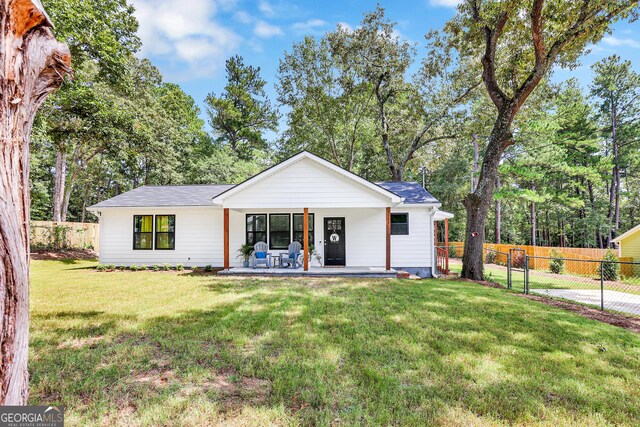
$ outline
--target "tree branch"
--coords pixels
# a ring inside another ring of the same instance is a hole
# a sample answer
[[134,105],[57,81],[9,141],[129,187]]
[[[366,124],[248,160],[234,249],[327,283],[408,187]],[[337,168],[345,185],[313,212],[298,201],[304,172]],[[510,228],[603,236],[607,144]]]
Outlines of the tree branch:
[[[500,15],[493,30],[488,25],[484,25],[483,30],[485,38],[485,52],[481,60],[483,68],[482,78],[488,91],[490,97],[497,108],[501,109],[508,100],[507,97],[500,87],[497,81],[495,59],[498,40],[509,18],[509,14],[505,11]],[[475,2],[474,17],[477,12],[479,19],[479,11]]]

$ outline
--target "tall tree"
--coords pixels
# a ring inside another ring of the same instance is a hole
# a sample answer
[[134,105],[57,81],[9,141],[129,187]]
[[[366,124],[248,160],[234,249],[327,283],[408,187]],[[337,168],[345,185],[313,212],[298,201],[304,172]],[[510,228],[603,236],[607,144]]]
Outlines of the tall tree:
[[456,108],[469,92],[470,88],[464,85],[465,79],[461,79],[460,68],[449,67],[452,61],[450,51],[442,48],[439,38],[435,33],[428,36],[434,40],[430,46],[430,51],[414,82],[406,81],[406,75],[415,58],[416,53],[415,46],[399,37],[395,29],[395,24],[385,17],[385,10],[379,6],[374,11],[366,14],[358,28],[351,30],[342,27],[328,35],[333,53],[340,56],[342,61],[358,73],[375,95],[378,130],[392,180],[401,181],[407,165],[423,147],[444,140],[450,140],[455,136],[456,120],[461,112]]
[[565,180],[566,175],[558,178],[559,183],[573,184],[565,187],[583,200],[583,206],[570,211],[573,215],[578,214],[574,221],[575,228],[572,232],[574,241],[580,246],[587,247],[604,247],[602,235],[606,228],[606,223],[600,212],[601,208],[601,203],[598,190],[602,182],[602,173],[606,167],[601,150],[602,138],[599,137],[597,123],[594,117],[593,109],[575,79],[570,79],[554,101],[553,109],[555,112],[556,134],[549,139],[555,143],[552,147],[563,151],[566,163],[576,172],[572,181]]
[[54,170],[53,213],[54,222],[66,220],[66,212],[78,165],[83,165],[83,159],[77,156],[90,156],[97,151],[93,143],[97,141],[95,135],[88,135],[90,130],[117,129],[119,126],[98,126],[93,121],[100,116],[99,110],[108,114],[110,101],[101,96],[107,92],[116,88],[123,90],[132,89],[130,79],[124,78],[130,63],[132,54],[140,48],[140,41],[137,35],[138,22],[133,15],[134,9],[124,0],[52,0],[47,3],[57,27],[57,37],[69,46],[73,60],[73,68],[79,72],[73,82],[67,85],[50,100],[43,114],[54,113],[55,117],[50,138],[55,147],[56,157]]
[[287,114],[288,128],[282,139],[282,148],[285,153],[305,149],[326,157],[347,170],[363,173],[363,158],[377,143],[373,114],[375,106],[372,92],[367,83],[348,62],[342,61],[339,55],[333,55],[328,36],[317,39],[307,35],[303,42],[295,44],[290,52],[286,52],[279,65],[277,90],[279,102],[291,109]]
[[29,219],[30,198],[29,189],[29,139],[36,111],[48,95],[61,85],[65,74],[70,72],[70,55],[67,47],[57,42],[50,29],[52,24],[39,0],[12,1],[2,0],[0,4],[0,13],[2,49],[0,59],[0,160],[0,266],[0,405],[26,405],[28,394],[28,373],[27,369],[29,330]]
[[595,73],[595,78],[590,93],[600,101],[599,110],[609,145],[607,150],[611,157],[613,164],[608,192],[609,196],[609,207],[607,217],[610,225],[607,237],[607,247],[619,233],[620,225],[621,190],[621,170],[626,164],[621,164],[625,159],[625,151],[629,150],[633,144],[639,144],[640,116],[640,75],[632,69],[631,61],[622,61],[618,55],[614,55],[600,61],[592,66]]
[[279,114],[271,104],[264,89],[266,82],[260,75],[260,67],[246,66],[242,57],[237,55],[229,58],[226,62],[227,83],[223,92],[220,96],[210,93],[205,100],[210,124],[221,143],[229,145],[240,158],[249,159],[253,149],[264,150],[268,148],[268,144],[263,135],[265,131],[276,131]]
[[483,278],[482,258],[486,219],[493,197],[499,164],[505,149],[514,143],[512,125],[518,113],[532,93],[556,63],[568,66],[575,65],[578,58],[590,44],[598,42],[618,18],[637,17],[637,0],[570,1],[566,0],[512,0],[508,1],[486,0],[467,0],[458,7],[459,13],[445,26],[451,41],[463,56],[471,55],[478,58],[482,69],[482,81],[497,111],[495,122],[487,143],[477,187],[464,199],[467,212],[462,277],[479,280]]

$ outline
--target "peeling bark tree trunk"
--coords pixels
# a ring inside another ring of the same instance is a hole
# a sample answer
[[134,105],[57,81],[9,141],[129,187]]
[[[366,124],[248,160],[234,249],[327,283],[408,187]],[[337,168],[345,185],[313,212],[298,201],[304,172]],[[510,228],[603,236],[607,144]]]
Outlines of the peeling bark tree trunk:
[[26,405],[28,394],[28,374],[27,370],[29,318],[28,314],[29,276],[29,211],[30,205],[29,182],[29,137],[36,112],[48,94],[61,85],[64,74],[70,72],[70,55],[67,47],[57,42],[49,29],[52,25],[39,0],[0,0],[0,22],[2,33],[0,43],[0,258],[0,377],[0,405]]

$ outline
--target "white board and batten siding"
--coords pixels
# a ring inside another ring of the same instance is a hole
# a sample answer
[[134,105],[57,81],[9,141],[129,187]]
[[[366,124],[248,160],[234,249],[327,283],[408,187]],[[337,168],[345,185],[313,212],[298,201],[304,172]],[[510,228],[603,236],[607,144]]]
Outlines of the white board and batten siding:
[[384,207],[389,205],[389,199],[382,194],[330,169],[307,158],[304,158],[279,170],[274,174],[269,175],[232,195],[224,198],[224,207],[250,209],[258,207],[263,208],[289,208],[293,207],[308,208],[346,208],[361,207],[365,208]]
[[[120,207],[101,210],[100,223],[101,230],[100,237],[100,263],[129,266],[133,264],[140,265],[154,265],[166,263],[173,265],[182,264],[186,266],[203,266],[208,265],[221,266],[223,262],[223,212],[221,208],[207,207],[178,207],[146,208],[130,208]],[[133,250],[133,215],[161,215],[164,214],[175,214],[175,250]]]

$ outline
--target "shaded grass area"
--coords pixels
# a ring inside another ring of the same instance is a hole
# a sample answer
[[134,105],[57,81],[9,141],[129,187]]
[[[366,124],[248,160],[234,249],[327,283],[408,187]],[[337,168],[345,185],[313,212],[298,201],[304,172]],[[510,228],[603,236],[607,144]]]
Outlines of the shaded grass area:
[[50,260],[32,262],[31,404],[64,404],[68,425],[209,425],[223,422],[242,425],[327,425],[331,424],[408,425],[491,425],[516,424],[567,425],[637,425],[640,421],[640,337],[630,332],[520,298],[505,291],[462,282],[437,280],[403,281],[395,279],[285,278],[226,278],[171,272],[127,272],[97,273],[84,261],[72,265]]

